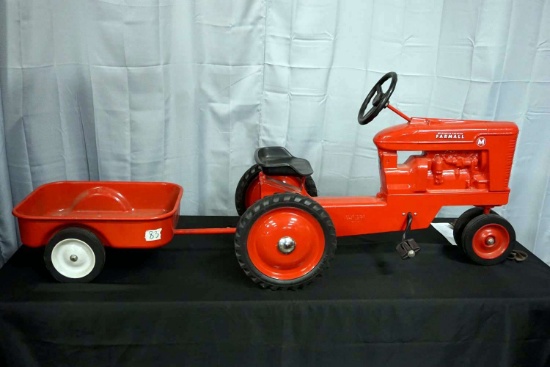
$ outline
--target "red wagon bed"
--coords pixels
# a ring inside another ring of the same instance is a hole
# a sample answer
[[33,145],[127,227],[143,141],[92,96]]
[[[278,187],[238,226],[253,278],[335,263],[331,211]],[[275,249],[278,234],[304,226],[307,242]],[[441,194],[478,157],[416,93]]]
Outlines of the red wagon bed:
[[29,247],[39,247],[48,243],[57,232],[68,227],[84,228],[95,234],[105,246],[121,248],[151,248],[163,246],[172,239],[179,214],[179,208],[183,190],[181,186],[172,183],[158,182],[110,182],[64,181],[46,184],[39,187],[14,208],[13,213],[18,219],[22,242]]

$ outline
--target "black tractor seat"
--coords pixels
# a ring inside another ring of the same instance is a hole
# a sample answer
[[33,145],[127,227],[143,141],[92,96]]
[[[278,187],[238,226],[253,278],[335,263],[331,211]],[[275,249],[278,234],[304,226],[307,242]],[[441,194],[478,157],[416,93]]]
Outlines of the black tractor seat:
[[255,153],[255,162],[260,165],[264,173],[270,175],[283,175],[306,176],[312,175],[313,170],[308,160],[301,158],[294,157],[286,148],[278,146],[274,146],[270,147],[265,147],[257,149]]

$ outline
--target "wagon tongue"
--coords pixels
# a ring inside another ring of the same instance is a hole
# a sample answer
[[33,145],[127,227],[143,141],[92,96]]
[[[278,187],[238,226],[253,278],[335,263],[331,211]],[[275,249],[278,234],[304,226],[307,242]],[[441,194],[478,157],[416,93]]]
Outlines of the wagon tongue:
[[402,259],[404,260],[415,257],[416,253],[420,251],[420,247],[419,246],[414,239],[411,238],[407,239],[407,233],[409,232],[413,219],[413,215],[409,212],[407,215],[407,224],[405,230],[403,234],[402,242],[397,245],[396,250]]

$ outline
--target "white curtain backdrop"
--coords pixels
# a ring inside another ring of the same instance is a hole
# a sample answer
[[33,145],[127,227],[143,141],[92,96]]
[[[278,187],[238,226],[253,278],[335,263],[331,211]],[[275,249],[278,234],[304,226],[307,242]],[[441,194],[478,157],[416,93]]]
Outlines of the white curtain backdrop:
[[[368,126],[357,125],[356,114],[368,90],[386,71],[396,71],[400,77],[392,102],[409,115],[455,118],[515,121],[521,128],[511,180],[510,204],[499,211],[513,223],[520,242],[550,263],[550,11],[550,0],[232,0],[1,0],[0,9],[0,266],[18,247],[16,224],[10,213],[13,206],[40,184],[57,180],[105,180],[172,181],[184,186],[183,214],[234,215],[233,195],[238,179],[251,164],[256,147],[277,144],[311,161],[320,195],[374,195],[379,189],[377,154],[371,138],[381,129],[401,121],[387,110]],[[439,215],[457,216],[464,208],[448,208]]]

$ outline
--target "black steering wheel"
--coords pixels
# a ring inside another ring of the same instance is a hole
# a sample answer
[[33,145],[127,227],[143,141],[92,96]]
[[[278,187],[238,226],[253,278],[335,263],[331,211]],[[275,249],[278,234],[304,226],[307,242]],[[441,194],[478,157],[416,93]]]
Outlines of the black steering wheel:
[[[389,103],[389,99],[395,89],[397,81],[397,74],[394,72],[387,72],[374,86],[365,99],[358,113],[358,120],[359,124],[364,125],[372,121]],[[382,86],[391,77],[391,82],[387,91],[383,93]],[[366,113],[364,112],[372,99],[372,106]]]

